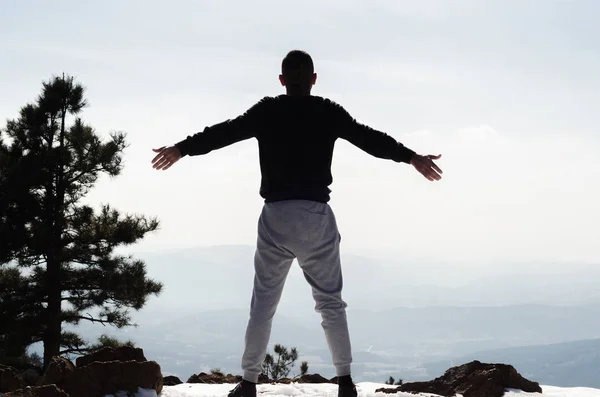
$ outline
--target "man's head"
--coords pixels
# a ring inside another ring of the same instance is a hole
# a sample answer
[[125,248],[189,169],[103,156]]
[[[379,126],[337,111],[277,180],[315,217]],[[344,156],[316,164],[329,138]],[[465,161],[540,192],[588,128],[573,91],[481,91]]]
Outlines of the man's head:
[[279,79],[282,85],[285,86],[288,95],[310,95],[311,88],[316,82],[317,75],[314,72],[314,65],[311,56],[306,52],[299,50],[291,50],[282,61],[281,72]]

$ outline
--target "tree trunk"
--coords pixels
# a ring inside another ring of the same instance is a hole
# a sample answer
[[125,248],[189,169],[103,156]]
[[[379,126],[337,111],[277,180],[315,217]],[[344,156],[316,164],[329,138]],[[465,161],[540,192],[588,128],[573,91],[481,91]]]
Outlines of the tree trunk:
[[61,289],[61,266],[60,262],[54,258],[50,261],[50,257],[47,263],[46,278],[46,288],[48,300],[48,305],[46,311],[46,327],[43,340],[44,348],[44,369],[51,361],[52,357],[59,355],[61,344],[61,328],[62,324],[61,315],[61,300],[62,296]]
[[64,142],[66,109],[63,109],[61,116],[58,156],[58,161],[54,170],[56,177],[54,181],[56,189],[54,193],[48,191],[51,204],[49,211],[50,236],[48,240],[50,244],[47,248],[46,288],[48,303],[46,311],[46,328],[44,334],[44,369],[50,363],[53,357],[60,355],[62,327],[62,241],[64,201],[63,170],[63,152]]
[[46,258],[46,271],[44,283],[44,293],[47,304],[43,317],[44,327],[43,339],[44,351],[44,369],[51,361],[52,357],[58,355],[60,351],[61,333],[61,299],[62,295],[61,290],[61,263],[57,254],[56,227],[56,197],[53,190],[53,180],[46,187],[46,202],[45,215],[46,231],[44,240],[46,245],[44,249]]

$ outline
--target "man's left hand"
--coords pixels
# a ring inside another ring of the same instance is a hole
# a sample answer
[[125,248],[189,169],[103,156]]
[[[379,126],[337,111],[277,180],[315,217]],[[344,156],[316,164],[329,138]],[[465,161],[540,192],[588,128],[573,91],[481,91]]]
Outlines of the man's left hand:
[[436,181],[441,179],[442,170],[435,164],[433,160],[438,160],[442,155],[421,155],[415,154],[411,160],[411,165],[426,178],[431,181]]

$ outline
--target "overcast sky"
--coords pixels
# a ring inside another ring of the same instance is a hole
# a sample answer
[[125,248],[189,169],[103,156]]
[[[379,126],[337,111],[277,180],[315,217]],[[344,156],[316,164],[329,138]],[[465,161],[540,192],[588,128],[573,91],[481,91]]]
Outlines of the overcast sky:
[[63,72],[73,75],[86,87],[90,107],[81,114],[104,137],[113,129],[127,132],[130,145],[125,154],[125,171],[115,180],[104,179],[87,199],[93,203],[107,202],[124,211],[159,216],[162,230],[146,238],[139,249],[158,250],[214,244],[253,244],[262,201],[258,193],[260,178],[256,140],[249,140],[203,156],[185,158],[165,173],[151,169],[152,148],[172,144],[205,127],[238,115],[264,96],[283,93],[277,79],[282,58],[290,49],[304,49],[313,56],[319,78],[313,92],[337,101],[359,120],[388,133],[422,154],[442,154],[443,180],[432,184],[407,165],[373,158],[342,140],[336,144],[332,201],[343,238],[344,251],[486,263],[508,260],[571,260],[600,262],[600,130],[598,126],[600,115],[600,2],[593,0],[468,0],[305,1],[301,2],[225,0],[197,1],[58,1],[0,0],[0,118],[16,118],[19,108],[37,96],[43,81]]

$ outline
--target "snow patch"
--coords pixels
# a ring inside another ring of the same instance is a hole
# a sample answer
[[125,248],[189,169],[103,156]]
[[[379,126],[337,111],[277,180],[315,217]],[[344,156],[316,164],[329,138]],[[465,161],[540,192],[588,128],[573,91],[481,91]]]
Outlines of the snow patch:
[[[163,390],[158,396],[155,390],[139,388],[133,396],[124,391],[114,394],[109,394],[103,397],[226,397],[228,393],[235,385],[231,384],[189,384],[185,383],[175,386],[164,386]],[[293,383],[291,384],[266,384],[257,386],[258,396],[273,397],[337,397],[337,384],[303,384]],[[600,389],[587,388],[583,387],[566,388],[550,386],[542,386],[543,394],[528,393],[517,390],[507,390],[504,397],[600,397]],[[416,397],[410,393],[398,393],[394,394],[376,393],[375,389],[392,386],[376,383],[365,382],[356,384],[359,397]],[[419,394],[423,397],[438,397],[432,394]],[[4,394],[0,393],[0,397]]]
[[[337,384],[307,384],[293,383],[291,384],[266,384],[257,386],[257,393],[259,397],[337,397]],[[201,384],[182,384],[175,386],[165,386],[159,397],[226,397],[228,392],[236,385],[232,384],[221,384],[217,385]],[[405,393],[390,394],[380,393],[375,393],[376,388],[389,387],[389,385],[365,382],[356,384],[359,397],[415,397],[415,394]],[[422,397],[433,396],[429,394],[423,394]]]
[[108,394],[103,397],[157,397],[157,392],[153,389],[146,389],[138,388],[138,390],[133,396],[129,393],[125,391],[120,391],[113,395],[114,394]]
[[[303,384],[293,383],[291,384],[262,384],[257,386],[258,397],[337,397],[337,384]],[[159,397],[226,397],[228,393],[235,385],[231,384],[184,384],[174,386],[165,386]],[[505,397],[600,397],[600,389],[582,388],[564,388],[548,386],[542,386],[543,394],[533,393],[526,393],[516,390],[510,390],[505,393]],[[365,382],[357,383],[358,397],[415,397],[415,394],[405,393],[388,394],[382,393],[375,393],[376,388],[391,387],[385,384]],[[421,394],[420,397],[434,397],[434,394]]]

